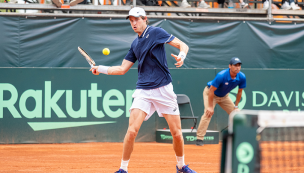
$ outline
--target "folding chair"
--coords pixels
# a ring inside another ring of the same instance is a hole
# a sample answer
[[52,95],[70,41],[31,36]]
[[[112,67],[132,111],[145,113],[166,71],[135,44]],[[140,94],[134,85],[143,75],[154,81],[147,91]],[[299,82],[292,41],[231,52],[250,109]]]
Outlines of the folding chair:
[[180,120],[187,119],[193,119],[194,124],[191,131],[192,132],[194,128],[198,128],[196,126],[197,122],[197,118],[199,117],[195,117],[193,112],[190,100],[188,96],[184,94],[177,94],[177,103],[180,105],[189,104],[191,112],[191,116],[183,116],[179,117],[182,119]]

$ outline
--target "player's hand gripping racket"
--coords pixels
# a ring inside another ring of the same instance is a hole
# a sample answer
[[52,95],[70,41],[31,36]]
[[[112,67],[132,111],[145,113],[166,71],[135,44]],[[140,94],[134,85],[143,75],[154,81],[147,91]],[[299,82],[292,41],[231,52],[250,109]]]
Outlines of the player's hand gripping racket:
[[[90,65],[91,67],[95,66],[95,61],[87,54],[89,53],[87,53],[80,47],[78,47],[79,52],[81,53]],[[94,68],[93,71],[94,75],[96,72],[96,71]]]

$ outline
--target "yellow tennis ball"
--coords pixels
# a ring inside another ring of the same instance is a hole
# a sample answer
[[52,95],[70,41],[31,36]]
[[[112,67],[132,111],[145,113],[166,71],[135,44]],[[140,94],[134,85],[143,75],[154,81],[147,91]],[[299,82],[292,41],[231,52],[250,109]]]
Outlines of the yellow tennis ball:
[[105,55],[109,55],[110,54],[110,50],[108,48],[104,48],[103,51],[104,56]]

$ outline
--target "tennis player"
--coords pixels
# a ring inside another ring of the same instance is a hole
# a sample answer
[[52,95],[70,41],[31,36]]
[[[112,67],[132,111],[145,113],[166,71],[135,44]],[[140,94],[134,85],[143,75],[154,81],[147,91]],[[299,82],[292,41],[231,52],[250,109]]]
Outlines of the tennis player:
[[132,96],[134,100],[130,109],[129,127],[124,139],[122,160],[120,169],[116,173],[128,173],[128,165],[134,145],[135,139],[143,122],[149,119],[156,110],[159,116],[165,118],[169,126],[173,139],[173,146],[177,160],[177,166],[176,164],[177,173],[197,173],[191,169],[184,163],[184,142],[181,130],[181,125],[179,109],[177,104],[176,95],[173,90],[171,75],[168,68],[164,44],[168,43],[168,44],[181,50],[178,56],[171,54],[176,60],[175,66],[180,68],[183,64],[189,49],[187,45],[172,35],[167,33],[164,29],[157,27],[149,26],[145,11],[142,8],[136,7],[130,10],[127,19],[129,19],[133,30],[139,35],[133,42],[128,52],[120,66],[93,66],[91,70],[94,75],[98,75],[101,73],[111,75],[124,75],[133,65],[138,60],[138,80],[135,92]]

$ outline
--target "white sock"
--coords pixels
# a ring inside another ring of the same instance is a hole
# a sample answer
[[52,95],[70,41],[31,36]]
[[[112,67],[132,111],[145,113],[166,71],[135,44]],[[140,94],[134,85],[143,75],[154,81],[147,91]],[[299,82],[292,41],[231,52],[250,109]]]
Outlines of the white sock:
[[126,171],[128,171],[128,166],[129,160],[125,161],[122,160],[121,162],[121,166],[120,169],[122,169]]
[[176,156],[177,160],[177,166],[180,170],[185,164],[184,159],[184,156],[178,157],[180,156]]

